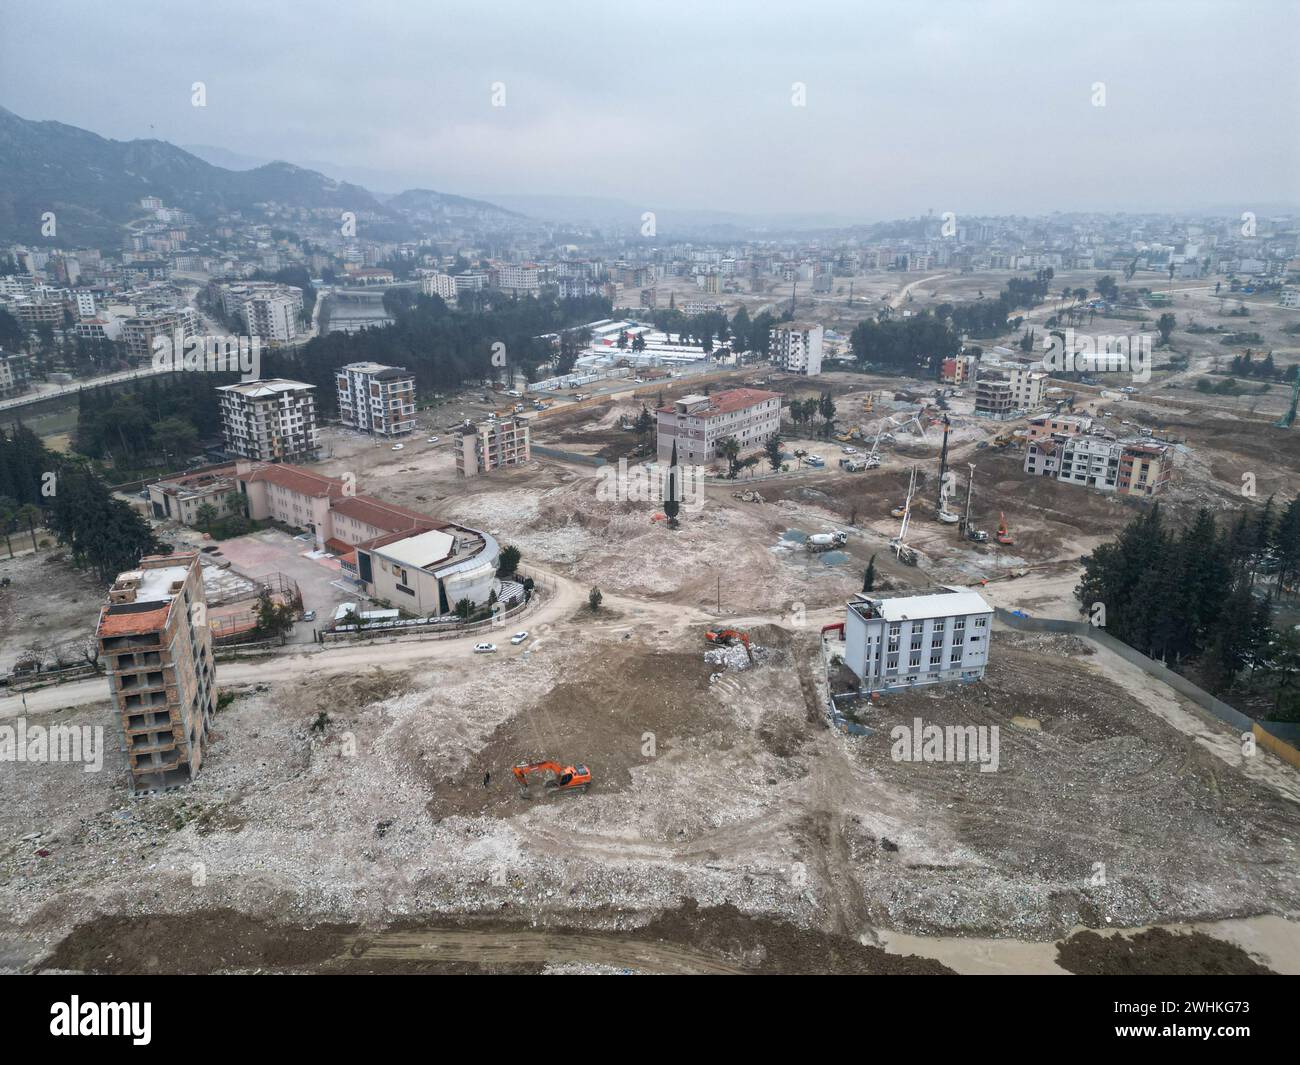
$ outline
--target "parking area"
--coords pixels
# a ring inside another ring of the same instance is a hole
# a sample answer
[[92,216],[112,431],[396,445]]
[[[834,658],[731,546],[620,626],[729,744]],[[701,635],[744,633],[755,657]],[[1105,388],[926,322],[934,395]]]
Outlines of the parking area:
[[330,556],[314,557],[314,540],[309,537],[299,539],[272,528],[225,541],[203,543],[205,547],[216,547],[218,551],[205,553],[211,561],[230,561],[232,570],[251,579],[278,572],[296,583],[302,595],[304,611],[316,611],[316,622],[299,624],[291,638],[291,642],[309,642],[316,627],[326,622],[340,603],[355,601],[356,595],[336,585],[344,582],[339,559]]

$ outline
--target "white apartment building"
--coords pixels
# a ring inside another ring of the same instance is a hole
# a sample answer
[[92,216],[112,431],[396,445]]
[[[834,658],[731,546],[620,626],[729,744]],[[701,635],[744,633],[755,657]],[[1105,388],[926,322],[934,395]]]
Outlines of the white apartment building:
[[457,289],[455,280],[450,274],[436,273],[421,278],[421,291],[423,295],[438,296],[448,303],[454,303],[456,299]]
[[967,682],[981,679],[987,666],[992,607],[976,592],[953,592],[887,599],[858,594],[848,603],[844,632],[844,662],[858,678],[863,692],[896,689],[954,681]]
[[540,289],[540,271],[537,266],[509,264],[501,266],[497,269],[497,288],[517,296],[536,294]]
[[1043,405],[1043,394],[1047,380],[1047,374],[1040,370],[1034,370],[1026,366],[1006,365],[1001,368],[1011,387],[1011,399],[1013,410],[1033,410]]
[[455,451],[456,470],[461,476],[470,477],[493,470],[527,463],[531,458],[529,422],[526,418],[508,417],[482,423],[462,430]]
[[269,462],[315,458],[319,450],[318,433],[312,385],[283,379],[270,379],[218,387],[225,444],[228,451],[253,460]]
[[774,326],[770,331],[769,355],[774,363],[787,372],[810,376],[819,375],[821,368],[824,331],[820,324],[787,322]]
[[299,334],[298,322],[301,309],[301,299],[295,301],[287,295],[257,295],[245,301],[242,310],[249,334],[274,343],[284,343],[295,340]]
[[1063,438],[1059,459],[1060,472],[1056,475],[1060,481],[1097,489],[1101,491],[1116,491],[1118,487],[1121,461],[1125,446],[1118,441],[1089,435],[1078,435]]
[[415,425],[415,375],[402,367],[392,367],[372,362],[358,362],[342,366],[336,375],[339,414],[344,425],[377,435],[396,436],[411,432]]
[[657,449],[659,462],[671,462],[673,444],[677,445],[677,463],[707,465],[717,460],[717,443],[732,436],[740,442],[742,453],[762,446],[780,430],[781,397],[779,393],[749,388],[739,388],[708,395],[689,395],[657,411]]

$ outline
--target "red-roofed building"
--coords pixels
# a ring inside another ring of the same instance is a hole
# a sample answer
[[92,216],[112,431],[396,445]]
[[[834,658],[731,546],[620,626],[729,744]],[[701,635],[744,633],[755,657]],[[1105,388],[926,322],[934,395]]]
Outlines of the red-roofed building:
[[779,393],[751,388],[738,388],[707,395],[689,395],[658,411],[658,457],[661,462],[670,461],[674,442],[677,446],[679,464],[710,465],[718,458],[717,443],[732,436],[740,442],[742,453],[764,446],[780,429],[781,397]]

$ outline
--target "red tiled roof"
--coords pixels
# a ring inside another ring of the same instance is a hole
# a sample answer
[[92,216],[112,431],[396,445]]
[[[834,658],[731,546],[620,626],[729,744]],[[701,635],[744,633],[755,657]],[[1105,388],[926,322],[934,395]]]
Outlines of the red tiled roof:
[[332,510],[345,516],[388,531],[407,531],[418,528],[427,530],[442,528],[446,523],[403,507],[363,495],[345,497],[332,503]]
[[330,478],[298,467],[286,464],[260,464],[238,479],[248,482],[264,481],[275,484],[297,493],[311,497],[327,496],[334,498],[344,496],[344,482],[340,479]]
[[135,635],[160,630],[165,626],[172,602],[164,602],[152,610],[112,613],[110,607],[103,607],[97,629],[97,636],[104,637]]
[[[737,388],[711,394],[707,397],[710,402],[708,407],[695,412],[696,416],[711,417],[720,414],[731,413],[771,399],[780,399],[780,393],[752,388]],[[661,413],[675,413],[675,406],[671,405],[656,409]]]

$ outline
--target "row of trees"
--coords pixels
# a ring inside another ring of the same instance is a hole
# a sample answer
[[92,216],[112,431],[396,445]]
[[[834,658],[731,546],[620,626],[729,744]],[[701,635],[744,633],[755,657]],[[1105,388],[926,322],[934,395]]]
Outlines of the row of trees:
[[1272,679],[1277,707],[1293,714],[1300,706],[1287,703],[1296,657],[1300,651],[1294,633],[1282,634],[1273,627],[1273,594],[1300,580],[1300,500],[1299,496],[1279,512],[1272,499],[1254,513],[1244,511],[1222,528],[1208,509],[1200,510],[1190,524],[1181,529],[1172,528],[1158,505],[1133,520],[1114,541],[1102,545],[1084,559],[1085,575],[1076,592],[1084,612],[1118,639],[1173,668],[1194,664],[1204,684],[1215,692],[1226,692],[1248,669],[1252,680]]
[[561,333],[576,324],[610,316],[610,302],[602,297],[519,299],[498,298],[478,314],[452,310],[438,297],[394,289],[384,296],[385,306],[394,317],[393,326],[363,330],[354,334],[331,333],[311,340],[296,352],[265,352],[263,377],[284,376],[315,385],[318,409],[327,416],[336,412],[335,370],[348,362],[367,360],[405,367],[414,373],[419,394],[455,389],[469,382],[504,377],[506,366],[532,380],[540,365],[553,357],[554,347],[543,335]]
[[145,520],[122,501],[114,498],[108,487],[84,459],[61,456],[48,451],[32,431],[20,425],[7,432],[0,427],[0,509],[35,508],[60,543],[69,547],[75,565],[92,568],[100,580],[109,581],[120,571],[134,567],[141,556],[154,552],[156,546],[152,531]]

